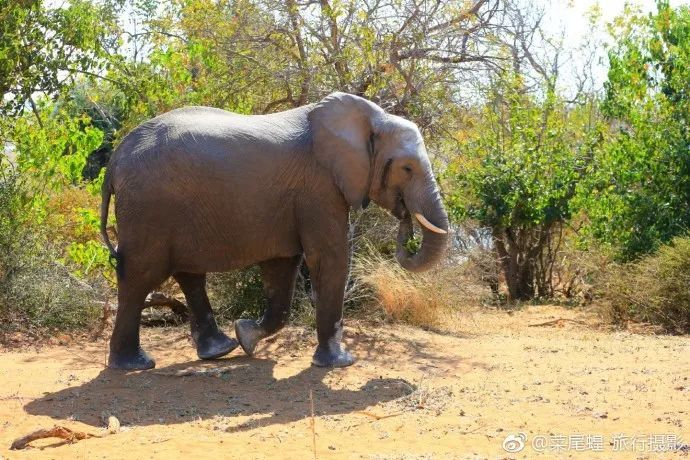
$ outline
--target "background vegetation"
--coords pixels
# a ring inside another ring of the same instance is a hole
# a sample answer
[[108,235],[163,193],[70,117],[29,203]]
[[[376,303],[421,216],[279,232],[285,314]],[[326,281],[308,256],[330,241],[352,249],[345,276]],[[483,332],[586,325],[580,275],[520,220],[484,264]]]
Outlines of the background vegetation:
[[[176,107],[199,103],[247,114],[267,113],[312,103],[335,90],[357,93],[418,124],[427,143],[453,224],[453,244],[444,263],[431,274],[415,275],[403,272],[393,261],[394,221],[377,209],[351,215],[353,258],[346,303],[350,313],[438,328],[448,311],[533,301],[560,301],[575,305],[595,302],[611,321],[647,321],[673,332],[688,332],[690,325],[690,8],[658,0],[654,13],[644,14],[629,6],[609,27],[608,78],[600,89],[592,77],[596,53],[604,45],[591,41],[574,48],[543,28],[545,12],[532,2],[489,0],[423,2],[416,0],[322,0],[313,2],[260,0],[71,0],[59,5],[38,0],[0,0],[0,202],[0,329],[84,328],[92,325],[114,296],[114,274],[97,233],[97,194],[107,160],[122,137],[141,121]],[[258,315],[262,308],[261,282],[255,267],[243,271],[213,276],[209,284],[213,303],[223,319]],[[306,270],[300,278],[294,318],[306,323],[313,321]],[[585,66],[572,75],[564,74],[563,62],[576,53]],[[180,296],[172,282],[160,288],[170,296]],[[591,12],[591,29],[599,27],[596,7]]]

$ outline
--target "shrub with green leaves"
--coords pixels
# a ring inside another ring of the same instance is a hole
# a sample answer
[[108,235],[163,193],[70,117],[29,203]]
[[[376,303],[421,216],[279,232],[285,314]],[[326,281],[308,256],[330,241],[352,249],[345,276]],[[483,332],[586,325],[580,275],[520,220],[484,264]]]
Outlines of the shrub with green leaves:
[[63,261],[64,249],[56,239],[50,225],[48,202],[51,196],[81,182],[81,169],[89,152],[101,142],[100,132],[89,127],[87,118],[69,118],[49,105],[42,108],[42,122],[27,116],[15,119],[12,124],[0,124],[0,132],[7,141],[5,149],[0,155],[0,315],[4,326],[67,328],[85,326],[96,318],[100,309],[98,301],[103,300],[105,291],[78,278]]
[[553,296],[551,275],[556,249],[560,243],[560,228],[571,218],[572,210],[571,202],[596,138],[596,125],[590,118],[591,104],[580,107],[570,107],[550,89],[540,98],[526,91],[524,77],[506,72],[493,82],[486,103],[470,116],[471,125],[458,139],[458,155],[446,172],[450,192],[446,197],[446,205],[452,218],[457,222],[473,221],[490,230],[492,240],[502,267],[511,301]]
[[657,1],[657,14],[635,14],[631,11],[612,25],[612,33],[616,38],[616,44],[609,53],[610,66],[602,110],[612,126],[612,138],[598,149],[580,186],[579,204],[587,213],[589,224],[583,229],[585,234],[612,248],[618,260],[627,261],[651,252],[677,235],[684,234],[690,227],[690,102],[690,9],[687,5],[671,8],[668,1]]
[[[209,275],[207,284],[210,300],[219,321],[230,321],[240,318],[258,319],[263,314],[266,303],[260,269],[257,265],[247,269],[221,273],[214,273]],[[305,277],[300,273],[296,285],[295,292],[291,306],[291,319],[300,324],[311,326],[315,325],[314,312],[309,297],[308,291],[305,287]]]
[[59,250],[49,242],[45,229],[36,226],[22,217],[22,204],[26,194],[13,171],[5,167],[0,174],[0,333],[17,326],[67,329],[89,325],[97,318],[100,311],[98,300],[102,300],[96,288],[80,280],[70,273],[66,267],[59,262]]
[[248,269],[222,273],[210,274],[208,278],[208,290],[210,299],[217,317],[221,320],[232,320],[240,318],[258,318],[263,312],[264,306],[263,285],[258,266]]

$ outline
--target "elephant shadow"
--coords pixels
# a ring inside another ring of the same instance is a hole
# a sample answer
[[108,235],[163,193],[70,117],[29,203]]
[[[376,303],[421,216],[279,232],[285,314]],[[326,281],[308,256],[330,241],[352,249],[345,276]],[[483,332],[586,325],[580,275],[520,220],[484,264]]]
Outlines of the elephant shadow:
[[[215,428],[231,432],[244,431],[265,426],[295,422],[310,416],[313,404],[315,415],[335,415],[360,411],[370,406],[391,401],[405,396],[417,388],[403,379],[374,378],[355,389],[332,389],[324,380],[330,372],[344,372],[310,366],[293,375],[279,380],[274,377],[275,360],[238,357],[231,360],[216,361],[213,366],[200,366],[197,360],[143,372],[126,372],[104,369],[92,381],[50,393],[23,406],[28,414],[48,416],[62,420],[76,420],[97,427],[104,426],[109,415],[114,415],[125,426],[168,425],[208,419]],[[341,386],[337,375],[333,375],[336,386]]]

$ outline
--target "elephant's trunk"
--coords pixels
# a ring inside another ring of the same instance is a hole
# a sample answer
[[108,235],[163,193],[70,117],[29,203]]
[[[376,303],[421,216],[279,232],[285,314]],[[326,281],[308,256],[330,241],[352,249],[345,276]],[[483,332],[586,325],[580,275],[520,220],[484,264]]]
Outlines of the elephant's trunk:
[[[433,178],[431,181],[424,185],[421,193],[414,191],[404,196],[405,206],[408,211],[403,219],[401,219],[398,233],[396,257],[402,267],[413,272],[419,272],[427,270],[440,260],[447,245],[449,224],[447,215],[443,207],[440,195],[437,190]],[[404,246],[413,234],[412,217],[420,213],[422,217],[416,217],[421,224],[423,237],[421,247],[416,253],[412,253]]]

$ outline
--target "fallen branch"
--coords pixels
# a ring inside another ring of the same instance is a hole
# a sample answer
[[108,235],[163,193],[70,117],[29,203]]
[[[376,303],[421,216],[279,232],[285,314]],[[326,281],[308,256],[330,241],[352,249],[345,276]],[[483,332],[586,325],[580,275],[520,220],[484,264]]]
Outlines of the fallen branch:
[[237,369],[237,366],[222,366],[224,367],[208,368],[204,368],[192,367],[174,371],[154,371],[154,373],[158,375],[178,377],[195,376],[214,376],[219,377],[223,374]]
[[184,319],[188,319],[188,308],[184,303],[174,298],[168,296],[160,292],[152,292],[147,298],[144,304],[144,308],[158,306],[168,307],[177,315]]
[[390,414],[382,415],[378,415],[371,412],[365,411],[358,411],[357,413],[370,417],[376,420],[380,420],[393,417],[399,416],[404,414],[406,412],[399,412]]
[[586,322],[578,320],[571,319],[565,318],[558,318],[558,319],[547,321],[542,323],[530,324],[529,323],[528,327],[536,327],[549,326],[559,324],[563,322],[570,322],[586,326],[589,326]]
[[57,425],[50,429],[39,429],[23,437],[16,439],[11,445],[10,450],[20,450],[26,448],[30,442],[40,439],[51,438],[60,438],[65,440],[69,443],[73,443],[79,440],[95,437],[100,437],[95,435],[83,432],[74,431],[68,428]]
[[[141,324],[150,327],[176,325],[189,321],[189,312],[186,304],[174,298],[160,292],[153,292],[147,298],[144,303]],[[147,310],[148,307],[168,307],[170,311],[152,308]]]

